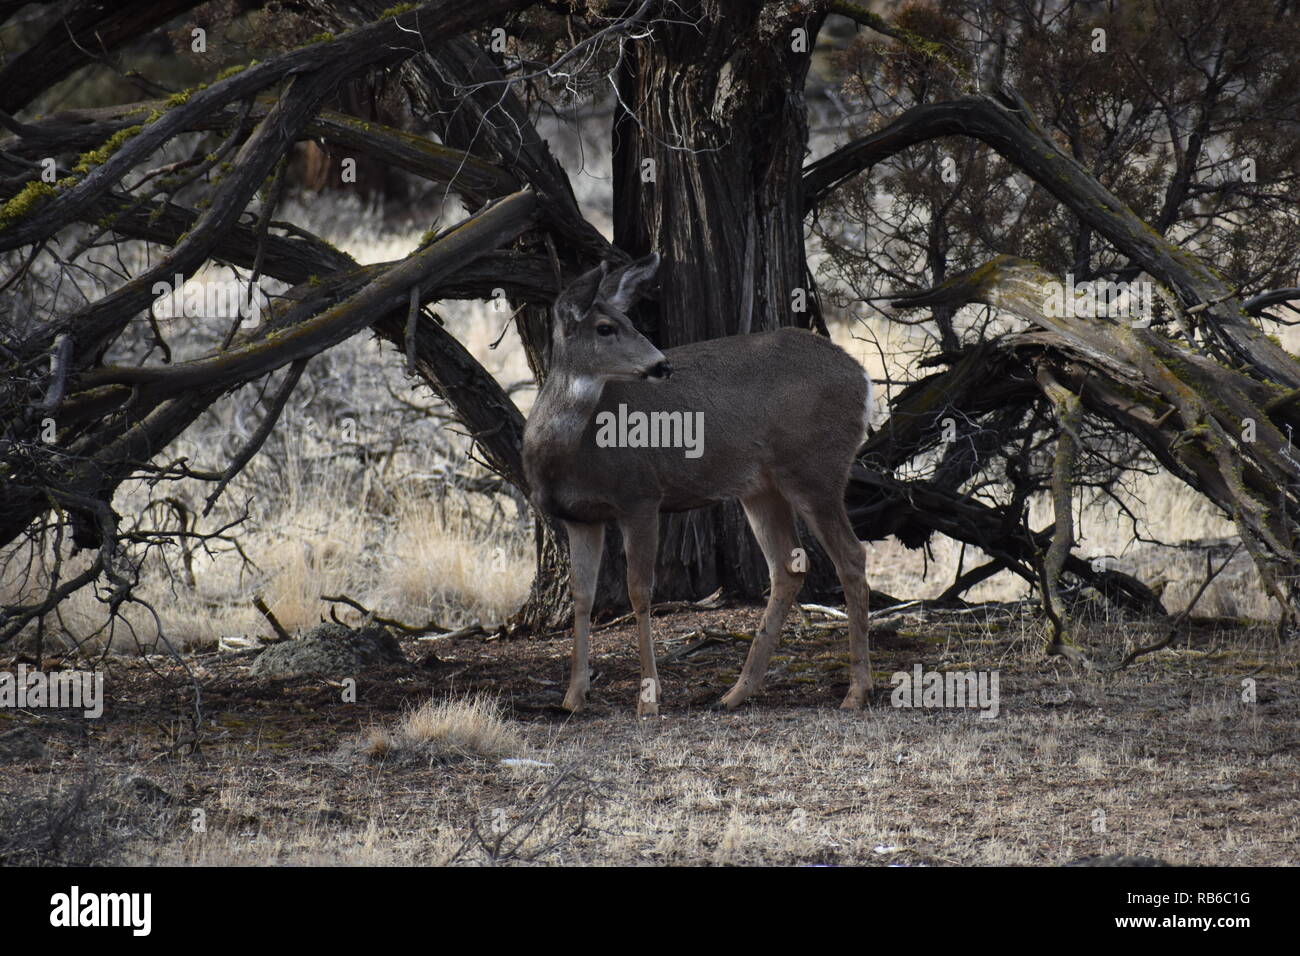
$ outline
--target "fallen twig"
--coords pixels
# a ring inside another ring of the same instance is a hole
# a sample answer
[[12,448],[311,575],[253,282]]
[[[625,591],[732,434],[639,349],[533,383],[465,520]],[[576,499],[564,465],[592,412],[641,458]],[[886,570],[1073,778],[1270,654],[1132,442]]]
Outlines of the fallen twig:
[[805,612],[814,612],[821,613],[829,617],[841,620],[848,620],[848,614],[836,608],[817,604],[799,604],[800,609]]
[[469,625],[453,631],[417,638],[421,641],[446,640],[453,640],[488,633],[496,630],[498,626],[487,626],[480,623]]
[[1130,652],[1113,670],[1122,670],[1144,655],[1169,647],[1174,643],[1184,622],[1190,617],[1192,611],[1210,584],[1229,564],[1241,547],[1239,541],[1217,569],[1212,569],[1212,560],[1210,552],[1206,551],[1206,576],[1188,606],[1175,617],[1164,639],[1152,645],[1139,647]]
[[682,640],[688,640],[696,635],[700,635],[697,639],[663,656],[660,660],[660,664],[668,664],[692,655],[700,650],[710,646],[726,643],[742,643],[753,641],[751,636],[737,632],[721,631],[710,629],[704,629],[687,634]]
[[291,640],[291,636],[280,623],[263,598],[260,594],[255,594],[253,598],[254,607],[264,616],[272,628],[276,636],[270,643],[276,643]]
[[[389,618],[382,617],[355,600],[345,595],[332,596],[322,595],[321,600],[333,603],[343,603],[362,613],[367,619],[410,635],[418,635],[436,632],[441,635],[450,633],[451,629],[443,626],[432,620],[423,625],[411,625]],[[334,617],[334,609],[331,607],[331,616]],[[343,624],[335,617],[336,623]]]

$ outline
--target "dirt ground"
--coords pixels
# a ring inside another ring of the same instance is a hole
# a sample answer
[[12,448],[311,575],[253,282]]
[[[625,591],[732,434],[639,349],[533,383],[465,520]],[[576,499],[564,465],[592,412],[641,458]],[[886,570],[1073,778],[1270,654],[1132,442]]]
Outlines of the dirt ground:
[[[1128,648],[1160,636],[1147,624],[1097,621],[1086,632],[1090,669],[1039,651],[1040,626],[1027,609],[941,616],[933,612],[891,615],[872,627],[875,698],[864,713],[837,710],[846,685],[843,624],[814,613],[790,622],[763,695],[734,713],[708,709],[736,676],[760,608],[666,612],[656,617],[664,700],[659,718],[636,718],[637,658],[630,625],[607,627],[593,637],[594,680],[588,710],[574,717],[558,709],[567,676],[568,635],[524,641],[485,636],[401,641],[411,665],[359,676],[353,704],[337,679],[257,680],[249,676],[250,654],[205,653],[186,657],[194,685],[174,660],[113,658],[105,662],[107,707],[99,721],[56,712],[0,710],[0,734],[26,727],[44,752],[0,767],[0,861],[228,864],[427,863],[1053,865],[1111,856],[1150,857],[1172,864],[1295,865],[1300,859],[1300,708],[1295,641],[1281,646],[1270,626],[1218,619],[1196,621],[1187,639],[1118,673],[1108,670]],[[426,760],[374,759],[356,742],[432,698],[490,694],[526,744],[514,764],[472,752]],[[890,675],[920,663],[928,670],[997,670],[1000,712],[990,720],[971,710],[892,707]],[[202,723],[193,718],[197,683]]]

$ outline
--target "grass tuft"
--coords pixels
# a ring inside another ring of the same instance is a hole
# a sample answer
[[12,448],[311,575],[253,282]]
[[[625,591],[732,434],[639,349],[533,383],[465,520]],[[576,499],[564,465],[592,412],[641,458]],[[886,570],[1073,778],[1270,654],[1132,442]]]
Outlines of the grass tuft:
[[523,737],[502,715],[499,703],[494,699],[481,696],[466,696],[460,698],[432,699],[407,714],[393,728],[373,728],[366,737],[363,750],[372,760],[426,760],[430,763],[472,758],[497,759],[521,755],[528,748]]

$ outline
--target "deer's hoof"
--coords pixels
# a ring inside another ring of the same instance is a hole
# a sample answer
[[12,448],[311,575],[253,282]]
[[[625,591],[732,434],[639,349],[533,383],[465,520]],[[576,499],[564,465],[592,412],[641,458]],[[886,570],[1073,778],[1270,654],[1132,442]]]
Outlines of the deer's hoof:
[[751,696],[752,692],[738,684],[734,687],[718,701],[714,708],[716,710],[735,710]]
[[866,705],[868,697],[869,687],[856,686],[849,689],[848,693],[841,704],[839,709],[848,710],[862,710]]
[[639,717],[657,716],[659,711],[657,702],[649,702],[638,700],[637,713]]
[[572,713],[580,712],[584,708],[586,695],[585,691],[580,692],[570,689],[566,695],[562,705],[564,709]]

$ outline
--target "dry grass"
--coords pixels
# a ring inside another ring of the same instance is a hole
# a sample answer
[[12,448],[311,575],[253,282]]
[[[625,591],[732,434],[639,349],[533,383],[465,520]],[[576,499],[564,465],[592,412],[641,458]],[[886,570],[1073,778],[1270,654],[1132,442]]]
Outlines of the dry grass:
[[499,759],[518,756],[526,750],[526,743],[517,729],[503,718],[499,701],[481,696],[466,696],[461,698],[431,699],[410,712],[391,728],[375,727],[366,735],[364,751],[373,760],[409,760],[418,758],[432,762],[475,757]]
[[[568,641],[438,640],[436,665],[361,680],[355,704],[343,703],[330,683],[309,679],[258,685],[248,677],[246,659],[210,654],[192,663],[204,675],[206,714],[201,758],[172,751],[154,716],[176,692],[164,678],[179,669],[165,661],[119,661],[108,677],[111,691],[140,705],[108,708],[89,744],[71,720],[14,718],[42,737],[47,756],[21,768],[0,766],[0,792],[21,780],[29,793],[54,792],[91,760],[123,800],[112,819],[131,821],[121,853],[135,863],[400,865],[482,863],[757,865],[761,864],[1044,865],[1117,854],[1199,865],[1295,865],[1300,844],[1298,645],[1278,645],[1268,628],[1198,627],[1187,641],[1116,673],[1041,656],[1039,626],[1033,618],[937,616],[917,612],[877,627],[873,657],[879,689],[865,713],[835,710],[846,677],[842,632],[791,623],[765,694],[752,705],[724,715],[701,709],[727,687],[744,647],[716,647],[664,665],[664,715],[642,721],[631,712],[638,672],[634,636],[628,626],[596,633],[592,647],[597,674],[589,713],[565,718],[546,705],[561,693]],[[890,707],[889,674],[918,662],[933,670],[999,669],[1000,709],[994,720],[956,709],[907,710]],[[1150,625],[1097,622],[1080,632],[1080,644],[1103,665],[1150,636]],[[703,623],[699,611],[658,618],[657,632],[666,650]],[[710,611],[709,627],[752,629],[759,608]],[[407,656],[416,659],[421,645],[407,639]],[[197,833],[191,823],[199,809],[206,823]],[[90,814],[91,830],[109,818]],[[153,783],[126,787],[141,774]]]
[[503,621],[516,610],[526,596],[533,574],[532,542],[522,534],[495,538],[483,536],[467,516],[448,527],[449,522],[423,502],[411,501],[403,508],[389,554],[388,567],[380,583],[387,598],[384,605],[415,609],[433,602],[435,606],[460,607],[466,619],[492,623]]

